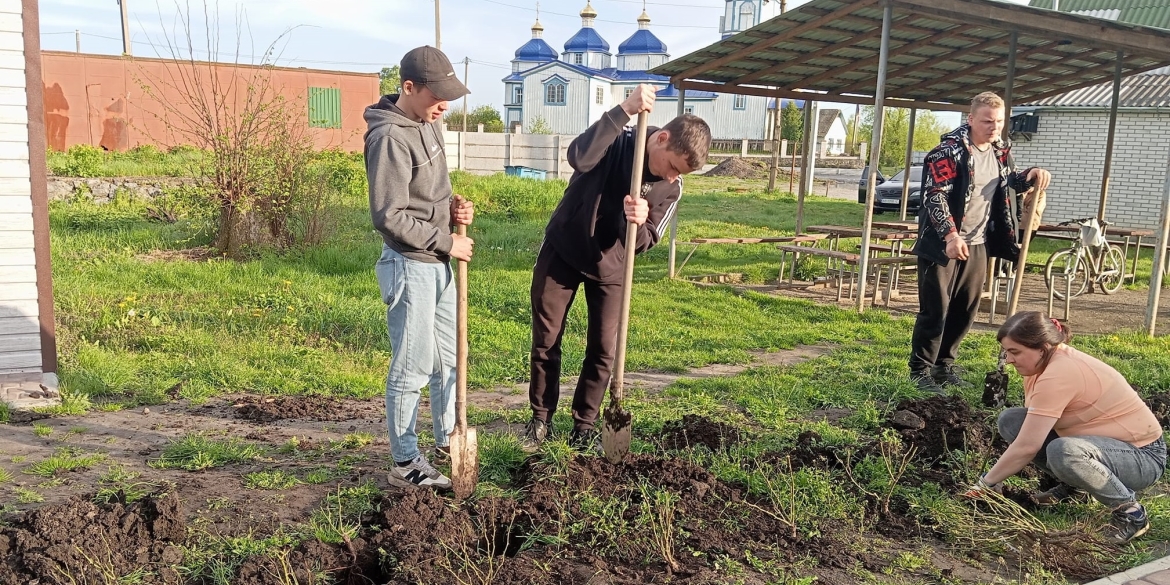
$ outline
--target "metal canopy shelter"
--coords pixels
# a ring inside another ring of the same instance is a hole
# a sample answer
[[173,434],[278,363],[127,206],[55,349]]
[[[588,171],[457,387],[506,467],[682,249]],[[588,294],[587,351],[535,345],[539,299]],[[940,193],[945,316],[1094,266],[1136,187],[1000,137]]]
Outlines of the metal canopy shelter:
[[[1122,77],[1170,65],[1170,31],[990,0],[815,0],[745,31],[653,69],[651,73],[669,76],[676,88],[761,96],[876,105],[870,160],[871,167],[877,167],[884,107],[963,111],[975,94],[990,90],[1000,92],[1008,103],[1026,103],[1113,81],[1116,85]],[[870,172],[863,235],[871,233],[876,174]],[[1160,282],[1167,236],[1161,237],[1152,282]],[[863,236],[859,272],[866,275],[870,239]],[[1152,329],[1151,315],[1156,315],[1156,286],[1152,286],[1148,326]],[[864,310],[864,278],[856,307]],[[1108,178],[1108,163],[1103,181],[1102,210]]]

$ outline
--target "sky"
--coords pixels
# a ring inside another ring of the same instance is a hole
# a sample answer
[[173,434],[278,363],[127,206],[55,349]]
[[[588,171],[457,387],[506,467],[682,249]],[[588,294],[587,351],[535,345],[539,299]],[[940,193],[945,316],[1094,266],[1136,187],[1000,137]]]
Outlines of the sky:
[[[208,57],[204,5],[219,18],[219,60],[231,60],[236,54],[237,35],[242,62],[258,62],[248,57],[262,54],[275,41],[280,66],[370,72],[398,63],[404,53],[417,46],[434,43],[434,0],[217,0],[124,0],[128,5],[133,55],[149,57],[166,56],[175,39],[186,36],[179,15],[191,14],[196,58]],[[488,104],[500,108],[505,93],[502,78],[509,74],[514,51],[529,39],[536,14],[537,0],[441,0],[441,47],[463,76],[461,60],[469,58],[470,107]],[[120,54],[122,49],[120,10],[117,0],[40,0],[41,43],[44,50],[75,51],[75,30],[81,32],[81,50],[87,53]],[[719,40],[718,24],[725,5],[724,0],[646,0],[645,7],[652,20],[651,29],[667,46],[672,56],[679,57]],[[635,21],[644,6],[642,0],[592,0],[592,5],[599,14],[595,27],[610,44],[612,52],[638,28]],[[545,40],[560,53],[566,40],[582,27],[579,13],[586,0],[542,0],[540,14]],[[789,0],[790,10],[809,0]],[[1006,0],[1024,5],[1028,0]]]

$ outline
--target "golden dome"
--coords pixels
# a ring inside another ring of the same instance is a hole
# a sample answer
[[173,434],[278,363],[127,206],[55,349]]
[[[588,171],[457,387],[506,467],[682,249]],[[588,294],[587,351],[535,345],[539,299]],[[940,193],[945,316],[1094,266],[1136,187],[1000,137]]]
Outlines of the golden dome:
[[587,0],[587,4],[585,8],[579,13],[582,18],[595,18],[598,14],[593,8],[590,1]]

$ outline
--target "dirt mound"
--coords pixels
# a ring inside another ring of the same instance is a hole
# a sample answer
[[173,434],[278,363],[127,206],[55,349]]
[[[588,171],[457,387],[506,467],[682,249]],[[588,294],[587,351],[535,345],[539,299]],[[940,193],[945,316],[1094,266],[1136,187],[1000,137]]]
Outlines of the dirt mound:
[[703,445],[713,452],[717,452],[740,442],[742,437],[739,429],[733,426],[696,415],[685,415],[681,420],[667,422],[663,428],[662,445],[668,450],[678,450]]
[[179,584],[182,578],[173,568],[183,559],[182,543],[187,531],[185,517],[178,498],[172,493],[158,498],[152,497],[127,505],[117,503],[99,506],[79,497],[61,505],[48,506],[18,515],[7,525],[0,527],[0,585],[22,585],[39,582],[44,585],[59,585],[96,582],[105,583],[113,576],[140,574],[143,584]]
[[769,160],[765,158],[749,159],[734,157],[726,159],[704,174],[704,176],[713,176],[730,177],[744,179],[764,179],[768,177]]
[[342,407],[342,401],[335,398],[316,396],[291,396],[277,398],[255,397],[245,397],[235,404],[237,418],[262,423],[267,423],[287,419],[303,419],[325,421],[346,420],[349,415]]
[[917,451],[916,457],[928,463],[938,462],[943,459],[952,451],[965,450],[987,456],[994,455],[993,445],[995,433],[988,423],[984,414],[974,411],[963,398],[952,396],[935,396],[927,399],[902,401],[886,420],[885,427],[895,429],[907,445],[913,445]]
[[[1170,393],[1163,392],[1149,395],[1145,400],[1146,403],[1157,418],[1163,429],[1170,428]],[[1136,388],[1140,394],[1140,389]]]
[[368,540],[367,551],[379,551],[390,584],[461,582],[534,583],[723,583],[727,575],[716,571],[710,559],[727,557],[745,565],[770,550],[780,550],[786,560],[816,557],[822,566],[814,570],[825,583],[845,582],[828,577],[857,563],[846,546],[825,535],[810,537],[794,532],[769,503],[748,501],[741,490],[718,480],[709,472],[686,461],[631,455],[624,464],[615,466],[598,457],[576,457],[570,461],[554,462],[529,459],[515,477],[526,496],[520,501],[487,497],[463,506],[452,506],[450,501],[430,491],[411,492],[386,505],[375,522],[382,529]]

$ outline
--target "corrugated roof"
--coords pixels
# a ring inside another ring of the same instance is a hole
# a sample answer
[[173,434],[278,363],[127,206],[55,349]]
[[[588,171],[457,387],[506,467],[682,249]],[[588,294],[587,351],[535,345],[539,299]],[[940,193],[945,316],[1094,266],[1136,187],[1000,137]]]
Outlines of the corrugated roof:
[[830,129],[832,123],[836,118],[843,117],[842,110],[833,108],[818,109],[818,136],[818,140],[823,139]]
[[[1119,96],[1119,108],[1131,108],[1170,107],[1170,75],[1143,75],[1130,76],[1122,80]],[[1112,82],[1082,89],[1026,104],[1026,106],[1049,107],[1069,107],[1106,108],[1110,107],[1112,98]]]
[[[886,93],[887,104],[937,109],[962,109],[972,96],[984,90],[1004,91],[1012,30],[1018,31],[1014,102],[1034,101],[1111,81],[1118,50],[1123,52],[1123,76],[1170,65],[1170,31],[990,0],[886,0],[893,10]],[[652,73],[667,75],[680,88],[800,99],[811,97],[823,101],[872,104],[876,84],[883,11],[878,0],[814,0],[762,24],[653,69]]]
[[[1061,12],[1071,12],[1115,20],[1126,23],[1170,29],[1170,0],[1061,0],[1059,7]],[[1031,0],[1030,6],[1040,8],[1051,9],[1053,4],[1052,0]]]

